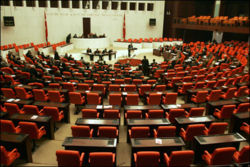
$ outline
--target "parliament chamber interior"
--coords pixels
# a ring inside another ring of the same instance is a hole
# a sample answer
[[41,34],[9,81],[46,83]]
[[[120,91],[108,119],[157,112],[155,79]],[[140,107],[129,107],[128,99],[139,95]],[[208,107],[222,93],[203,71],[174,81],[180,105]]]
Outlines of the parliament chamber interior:
[[0,126],[1,166],[12,166],[109,167],[138,167],[229,166],[250,166],[249,126],[250,122],[249,56],[249,0],[236,1],[214,0],[205,1],[189,0],[141,1],[73,0],[1,0],[1,37],[0,82],[1,86],[0,97]]

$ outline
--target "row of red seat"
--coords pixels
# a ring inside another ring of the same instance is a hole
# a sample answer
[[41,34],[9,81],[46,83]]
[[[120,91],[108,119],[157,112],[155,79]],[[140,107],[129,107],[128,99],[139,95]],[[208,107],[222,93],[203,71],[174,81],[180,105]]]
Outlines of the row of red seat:
[[152,42],[150,43],[155,42],[169,42],[178,41],[182,41],[182,39],[180,38],[176,39],[178,38],[168,38],[164,37],[166,38],[146,38],[142,39],[144,38],[134,39],[131,38],[127,39],[122,39],[124,40],[120,39],[115,40],[118,42],[130,42],[135,43],[148,42]]

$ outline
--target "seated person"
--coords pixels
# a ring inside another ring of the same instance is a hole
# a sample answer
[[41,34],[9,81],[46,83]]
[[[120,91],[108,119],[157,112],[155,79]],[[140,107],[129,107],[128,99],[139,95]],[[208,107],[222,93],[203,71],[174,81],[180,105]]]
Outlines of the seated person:
[[107,49],[105,48],[102,52],[103,54],[107,53]]
[[100,52],[97,48],[96,51],[94,53],[95,55],[99,55],[100,53]]
[[87,54],[92,53],[92,51],[89,47],[87,50]]

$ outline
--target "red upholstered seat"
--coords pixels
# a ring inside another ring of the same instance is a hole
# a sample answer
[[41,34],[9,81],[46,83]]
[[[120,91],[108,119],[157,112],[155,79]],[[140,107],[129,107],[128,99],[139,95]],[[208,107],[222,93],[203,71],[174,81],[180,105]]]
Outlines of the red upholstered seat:
[[9,98],[16,98],[15,92],[14,92],[12,88],[1,88],[2,94],[3,92],[4,97]]
[[116,159],[115,157],[115,153],[109,152],[93,152],[89,153],[89,163],[91,167],[113,167],[115,163]]
[[163,100],[162,98],[163,104],[176,104],[178,93],[167,93],[164,97],[163,95]]
[[194,151],[192,150],[185,150],[181,151],[172,151],[169,157],[167,153],[164,153],[164,157],[167,167],[171,167],[184,166],[190,166],[192,164],[194,157]]
[[48,99],[48,95],[44,93],[46,92],[42,89],[33,89],[33,91],[32,89],[35,101],[47,101]]
[[18,123],[19,127],[20,125],[21,131],[20,133],[29,134],[29,137],[32,139],[39,139],[44,135],[46,134],[46,130],[45,130],[44,126],[43,126],[38,129],[37,124],[33,122],[22,122],[22,121]]
[[99,114],[96,109],[82,109],[82,118],[99,118]]
[[148,98],[147,96],[147,104],[152,105],[160,105],[161,101],[161,96],[163,95],[155,93],[151,93],[150,93]]
[[24,99],[29,99],[33,97],[33,95],[26,92],[25,88],[19,87],[15,87],[14,90],[15,88],[17,98]]
[[236,106],[234,105],[224,105],[221,110],[220,110],[216,108],[214,113],[212,114],[215,116],[220,119],[230,119]]
[[150,133],[150,131],[149,127],[131,127],[130,131],[129,129],[129,134],[130,138],[144,138],[149,137]]
[[205,125],[203,124],[191,124],[187,126],[187,127],[185,131],[183,128],[181,128],[180,135],[185,141],[192,141],[194,137],[195,136],[204,135]]
[[138,167],[158,167],[160,162],[160,154],[159,152],[151,151],[141,151],[133,154],[134,158],[135,166]]
[[244,146],[240,151],[236,151],[233,156],[234,161],[237,163],[243,163],[250,162],[250,146],[248,145],[246,146]]
[[101,104],[101,97],[99,97],[98,93],[87,93],[87,104],[92,104],[96,105]]
[[209,127],[208,130],[206,127],[204,131],[205,135],[209,135],[220,134],[224,134],[225,131],[228,126],[228,123],[224,122],[212,122]]
[[166,113],[166,118],[168,118],[171,123],[175,123],[176,122],[175,119],[177,117],[185,117],[188,113],[183,109],[170,109],[169,113]]
[[73,125],[72,127],[71,125],[72,135],[74,137],[92,137],[93,133],[93,129],[89,129],[91,128],[88,126],[79,126]]
[[202,116],[205,110],[205,108],[203,107],[199,107],[201,108],[191,108],[188,114],[188,115],[185,116],[187,117],[198,116]]
[[174,126],[158,126],[157,131],[155,128],[153,132],[154,132],[154,136],[155,138],[164,137],[175,137],[176,135],[176,127]]
[[84,155],[86,154],[82,153],[81,152],[81,156],[78,151],[68,150],[57,150],[56,153],[57,158],[58,166],[65,166],[65,167],[67,166],[82,167],[84,160]]
[[110,94],[109,97],[109,104],[112,105],[121,105],[122,101],[122,99],[121,94]]
[[49,101],[54,102],[64,102],[64,100],[65,100],[63,95],[61,95],[59,91],[48,91],[48,95]]
[[234,110],[234,114],[235,113],[247,112],[250,111],[250,103],[240,103],[237,108],[237,109]]
[[10,166],[16,159],[20,157],[20,154],[16,148],[12,149],[11,151],[7,151],[4,146],[0,146],[1,154],[1,165]]
[[16,133],[20,133],[21,129],[20,130],[20,126],[15,127],[13,122],[10,120],[0,120],[0,128],[1,132]]
[[36,115],[44,115],[43,110],[39,110],[37,106],[33,105],[24,105],[23,108],[23,110],[25,114]]
[[69,95],[70,103],[74,104],[81,105],[85,103],[85,97],[80,94],[82,93],[78,92],[69,92]]
[[129,94],[128,92],[127,97],[125,97],[126,103],[128,105],[138,105],[139,101],[139,95],[137,94]]
[[56,107],[44,107],[43,109],[44,115],[52,116],[52,119],[55,121],[60,121],[64,118],[64,114],[63,111],[60,111],[59,113],[59,109]]
[[145,114],[146,118],[163,118],[164,116],[164,111],[162,110],[149,110],[148,113]]
[[224,99],[231,99],[236,95],[234,95],[237,90],[237,88],[230,88],[228,89],[227,89],[226,93],[225,93],[220,96]]
[[19,106],[17,104],[11,103],[4,103],[4,105],[9,115],[18,114],[24,114],[24,113],[20,108],[19,110]]
[[125,118],[130,119],[142,118],[142,111],[140,110],[128,110],[125,114]]
[[107,138],[117,138],[118,136],[118,132],[119,134],[117,127],[104,126],[100,126],[99,125],[98,130],[97,136]]
[[203,156],[202,154],[202,158],[206,163],[208,165],[229,165],[233,163],[232,161],[233,159],[233,155],[236,150],[234,147],[227,147],[223,148],[216,148],[211,155],[207,150],[205,150]]

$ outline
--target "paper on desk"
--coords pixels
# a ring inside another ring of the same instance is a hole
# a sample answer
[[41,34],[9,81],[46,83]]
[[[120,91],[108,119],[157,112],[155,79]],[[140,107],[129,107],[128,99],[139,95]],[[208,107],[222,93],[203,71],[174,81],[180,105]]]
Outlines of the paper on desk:
[[6,102],[11,102],[15,100],[16,99],[11,98],[11,99],[6,100]]
[[16,99],[13,101],[17,102],[21,100],[20,99]]
[[127,95],[127,92],[122,92],[122,95]]
[[96,109],[102,109],[102,105],[97,105]]
[[19,86],[23,86],[23,84],[18,84],[20,85],[16,85]]
[[162,94],[162,92],[157,92],[157,94]]
[[104,109],[107,109],[112,108],[112,105],[108,105],[104,106]]
[[87,90],[85,92],[87,93],[91,91]]
[[162,144],[162,139],[156,138],[155,141],[156,144]]
[[31,119],[35,119],[39,117],[37,115],[33,115],[32,117],[31,115]]

